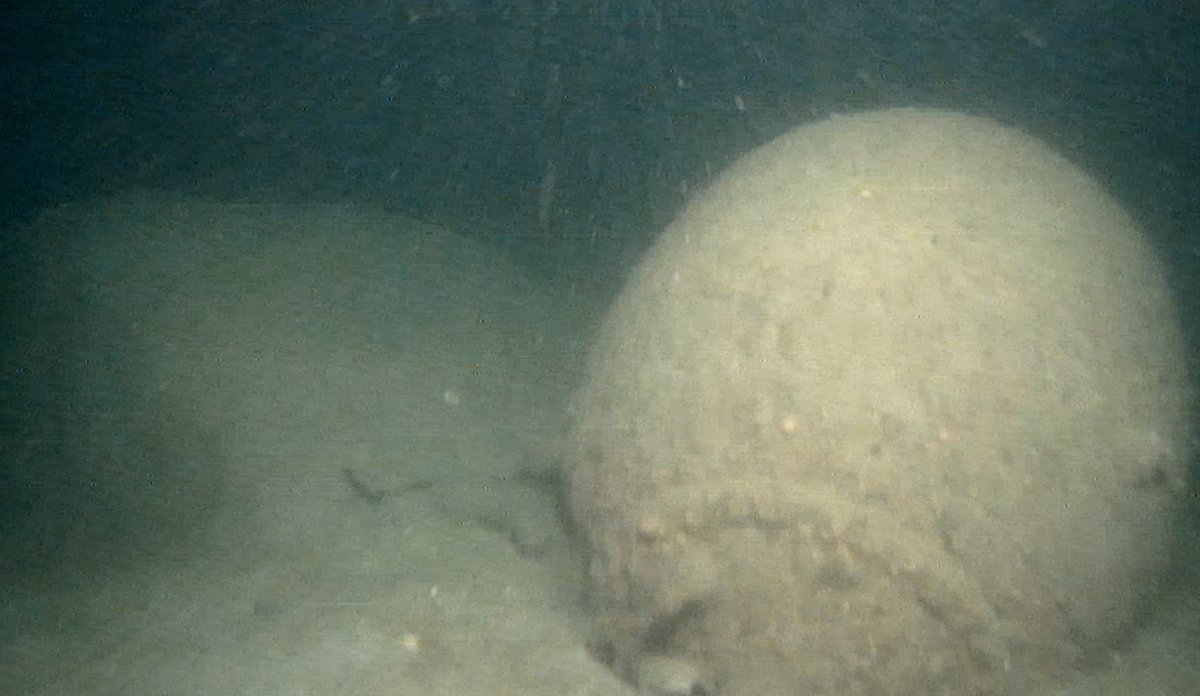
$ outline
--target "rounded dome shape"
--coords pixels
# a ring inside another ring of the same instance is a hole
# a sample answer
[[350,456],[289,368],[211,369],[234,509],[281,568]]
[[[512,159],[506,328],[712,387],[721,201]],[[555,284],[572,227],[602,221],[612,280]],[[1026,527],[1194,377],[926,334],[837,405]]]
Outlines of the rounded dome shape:
[[1036,139],[983,118],[936,110],[896,109],[839,117],[798,128],[743,157],[685,208],[642,262],[601,327],[576,404],[567,469],[571,509],[588,545],[593,596],[614,658],[633,676],[644,659],[692,665],[725,694],[1013,693],[1057,680],[1088,652],[1110,646],[1135,622],[1165,567],[1184,494],[1189,389],[1181,338],[1160,263],[1131,220],[1097,183]]

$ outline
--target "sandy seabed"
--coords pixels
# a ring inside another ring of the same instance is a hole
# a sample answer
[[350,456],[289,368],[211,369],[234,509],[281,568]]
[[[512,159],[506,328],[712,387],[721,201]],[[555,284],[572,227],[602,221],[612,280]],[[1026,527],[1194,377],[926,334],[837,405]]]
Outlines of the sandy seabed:
[[[592,657],[581,560],[564,523],[557,458],[570,400],[604,296],[567,274],[535,273],[460,235],[406,219],[337,206],[299,207],[216,204],[142,193],[64,206],[37,219],[39,287],[22,314],[22,345],[3,360],[18,398],[6,407],[21,415],[3,447],[6,482],[26,512],[9,521],[0,569],[0,694],[272,694],[371,695],[626,694],[634,691]],[[1186,570],[1158,613],[1127,647],[1079,678],[1068,694],[1194,694],[1200,672],[1200,573]]]

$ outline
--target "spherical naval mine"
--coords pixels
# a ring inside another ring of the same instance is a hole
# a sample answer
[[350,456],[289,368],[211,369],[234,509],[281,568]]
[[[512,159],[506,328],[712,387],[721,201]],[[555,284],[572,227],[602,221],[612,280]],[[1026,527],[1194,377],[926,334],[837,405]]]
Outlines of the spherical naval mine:
[[1037,139],[986,119],[939,110],[895,109],[838,117],[798,128],[744,156],[686,206],[641,262],[601,326],[580,391],[566,465],[570,508],[588,548],[591,596],[617,663],[650,693],[689,693],[685,666],[702,666],[723,694],[1025,693],[1053,687],[1075,668],[1123,639],[1153,597],[1165,570],[1183,501],[1191,394],[1180,333],[1160,261],[1128,215],[1089,177]]

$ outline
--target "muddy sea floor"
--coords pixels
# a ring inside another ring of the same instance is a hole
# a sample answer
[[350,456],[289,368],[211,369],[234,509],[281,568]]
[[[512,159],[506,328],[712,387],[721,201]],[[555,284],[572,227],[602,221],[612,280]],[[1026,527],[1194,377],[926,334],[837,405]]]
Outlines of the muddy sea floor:
[[[22,509],[6,516],[0,595],[0,694],[174,694],[491,696],[634,693],[591,656],[580,561],[563,523],[558,474],[561,436],[592,328],[609,294],[568,273],[535,273],[464,237],[416,222],[338,207],[228,206],[143,193],[58,208],[35,222],[41,238],[55,241],[37,251],[38,289],[22,307],[22,345],[4,357],[10,423],[3,447],[11,499]],[[1200,672],[1200,584],[1181,571],[1179,586],[1131,643],[1077,680],[1067,694],[1195,694]]]

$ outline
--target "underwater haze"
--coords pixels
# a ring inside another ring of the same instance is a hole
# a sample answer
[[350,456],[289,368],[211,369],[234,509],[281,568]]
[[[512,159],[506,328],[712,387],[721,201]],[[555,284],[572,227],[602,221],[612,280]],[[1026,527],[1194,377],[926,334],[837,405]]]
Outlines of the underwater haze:
[[[74,694],[571,694],[735,696],[738,687],[701,681],[673,660],[630,668],[613,661],[594,611],[593,555],[572,514],[565,475],[578,395],[603,319],[665,227],[740,157],[801,125],[887,107],[928,107],[981,116],[1032,135],[1095,179],[1140,229],[1162,265],[1191,367],[1200,353],[1200,11],[1196,0],[943,3],[930,0],[610,0],[48,1],[11,7],[0,18],[0,565],[0,694]],[[1149,481],[1180,493],[1177,551],[1155,600],[1116,643],[1063,668],[1060,694],[1193,694],[1200,677],[1200,506],[1194,452],[1185,477]]]

